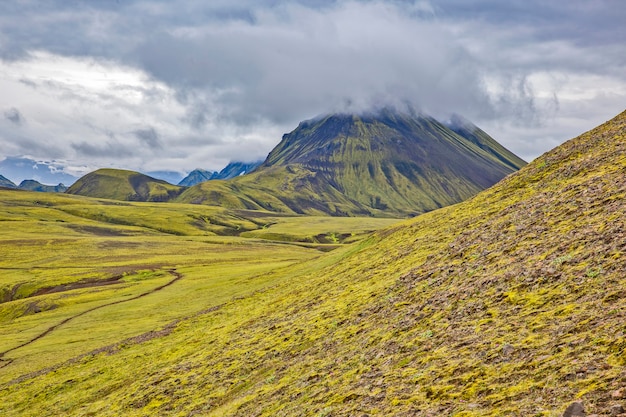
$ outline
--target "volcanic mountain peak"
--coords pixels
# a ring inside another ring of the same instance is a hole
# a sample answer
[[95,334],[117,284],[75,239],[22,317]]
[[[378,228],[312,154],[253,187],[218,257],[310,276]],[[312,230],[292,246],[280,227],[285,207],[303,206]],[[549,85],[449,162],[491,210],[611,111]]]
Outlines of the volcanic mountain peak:
[[525,162],[503,147],[477,127],[454,131],[430,116],[414,114],[407,114],[384,110],[379,112],[359,115],[334,114],[303,122],[292,132],[283,136],[282,140],[269,155],[257,172],[261,175],[264,168],[297,165],[321,174],[339,191],[357,204],[376,210],[382,210],[406,215],[427,211],[458,202],[488,187],[523,166]]

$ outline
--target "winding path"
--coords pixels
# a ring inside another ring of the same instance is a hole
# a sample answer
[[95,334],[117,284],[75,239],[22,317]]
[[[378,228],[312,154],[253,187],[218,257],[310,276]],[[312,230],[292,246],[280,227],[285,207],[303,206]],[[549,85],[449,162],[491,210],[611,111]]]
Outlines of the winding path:
[[10,364],[13,360],[4,360],[2,359],[6,354],[31,344],[49,334],[65,324],[77,318],[94,311],[100,309],[110,306],[132,301],[154,293],[163,289],[173,284],[177,281],[183,278],[183,275],[178,272],[174,269],[170,269],[166,271],[173,276],[173,279],[166,283],[149,291],[127,299],[112,302],[94,307],[81,312],[73,316],[68,317],[55,325],[50,327],[40,334],[30,340],[2,352],[0,352],[0,359],[6,363],[0,365],[1,368]]

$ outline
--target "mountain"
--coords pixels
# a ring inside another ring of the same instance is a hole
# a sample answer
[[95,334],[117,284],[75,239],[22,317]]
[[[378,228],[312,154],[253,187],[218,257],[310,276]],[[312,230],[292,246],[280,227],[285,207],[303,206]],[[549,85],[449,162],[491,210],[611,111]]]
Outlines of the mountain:
[[492,138],[486,133],[466,119],[459,115],[453,115],[449,121],[445,125],[451,130],[460,136],[470,141],[479,147],[492,155],[505,164],[516,170],[527,164],[522,159],[513,154]]
[[[92,342],[91,350],[59,365],[22,375],[13,370],[20,357],[14,349],[1,357],[4,371],[15,376],[1,387],[3,394],[0,411],[3,415],[71,415],[348,416],[552,416],[619,415],[626,399],[626,337],[624,301],[626,294],[626,112],[545,154],[491,188],[459,204],[436,210],[384,229],[354,245],[267,272],[232,285],[237,288],[276,276],[271,285],[202,305],[199,310],[113,344]],[[63,313],[65,297],[24,300],[22,310],[31,311],[37,302],[50,309],[12,321],[11,327],[50,313],[52,325],[41,338],[30,332],[33,343],[26,351],[52,347],[45,340],[59,328],[60,317],[66,317],[56,340],[74,346],[89,335],[81,325],[100,329],[102,320],[123,317],[115,328],[124,328],[132,311],[147,302],[157,302],[159,315],[182,307],[168,298],[189,293],[188,301],[199,299],[193,289],[210,287],[228,270],[214,263],[201,264],[167,256],[167,269],[179,261],[180,270],[169,269],[157,276],[162,293],[130,291],[128,285],[150,279],[151,270],[127,278],[119,292],[132,303],[129,308],[114,310],[120,299],[92,307],[95,290],[84,293],[88,313]],[[94,251],[120,243],[139,251],[140,238],[121,242],[95,237]],[[179,257],[197,241],[184,237],[169,252]],[[587,412],[563,412],[576,399]],[[36,206],[36,219],[48,214]],[[14,305],[9,305],[4,314],[13,314]],[[65,227],[56,221],[46,227]],[[252,248],[243,244],[242,255]]]
[[431,117],[403,114],[385,110],[375,114],[359,115],[336,114],[301,123],[294,131],[283,136],[282,140],[254,172],[226,183],[204,183],[191,188],[182,193],[178,201],[228,206],[234,208],[262,209],[295,213],[343,215],[414,215],[459,202],[492,185],[507,175],[522,167],[525,163],[475,126],[456,132]]
[[262,163],[262,161],[249,163],[239,162],[231,162],[219,172],[214,172],[201,169],[196,169],[189,173],[188,176],[178,183],[178,185],[189,187],[200,183],[206,181],[218,179],[229,179],[246,174],[252,171]]
[[231,162],[212,179],[228,179],[233,178],[250,173],[260,165],[264,161],[257,161],[249,163],[241,162]]
[[59,184],[56,186],[44,185],[37,181],[33,180],[23,180],[18,186],[8,179],[1,175],[0,176],[0,187],[13,188],[32,191],[47,192],[65,192],[67,188],[64,184]]
[[187,186],[187,187],[195,185],[208,180],[214,179],[217,173],[215,172],[197,168],[192,171],[184,178],[177,184],[180,186]]
[[17,188],[16,184],[13,183],[13,182],[1,175],[0,176],[0,187],[13,188]]
[[132,171],[112,169],[99,169],[82,177],[67,189],[67,193],[93,197],[131,201],[167,201],[178,195],[185,188],[170,184],[165,181],[156,179],[140,173]]
[[42,184],[37,181],[33,180],[23,180],[18,187],[19,189],[32,191],[45,192],[58,192],[62,193],[69,189],[65,185],[61,183],[55,186],[47,185]]
[[40,161],[25,157],[19,157],[7,157],[0,161],[0,171],[7,177],[16,183],[26,179],[32,179],[44,184],[56,184],[60,183],[67,184],[73,184],[78,178],[65,172],[66,167],[63,163],[56,161]]

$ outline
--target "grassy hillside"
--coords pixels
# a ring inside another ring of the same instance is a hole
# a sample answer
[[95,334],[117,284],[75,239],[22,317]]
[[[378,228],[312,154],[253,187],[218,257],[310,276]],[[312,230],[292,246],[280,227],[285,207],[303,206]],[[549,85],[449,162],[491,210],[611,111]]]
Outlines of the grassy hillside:
[[272,167],[227,181],[213,181],[202,183],[188,189],[175,200],[184,203],[213,205],[233,209],[264,210],[287,214],[329,215],[340,216],[369,216],[373,214],[380,216],[392,216],[393,213],[386,213],[380,210],[369,209],[365,206],[354,201],[341,192],[320,173],[298,166],[279,167]]
[[298,213],[342,215],[407,216],[421,213],[459,202],[474,195],[525,165],[523,161],[504,148],[484,132],[472,125],[456,132],[430,117],[399,114],[387,110],[374,115],[331,115],[318,120],[303,122],[292,132],[286,135],[268,156],[265,162],[251,174],[223,183],[212,182],[191,188],[182,193],[177,201],[252,208],[262,207],[266,209],[289,213]]
[[[624,306],[626,258],[626,113],[546,154],[492,188],[463,203],[437,210],[377,233],[370,238],[293,266],[271,270],[273,284],[217,304],[207,300],[205,309],[175,320],[151,333],[100,348],[51,369],[11,380],[18,372],[3,380],[0,411],[6,415],[137,415],[274,416],[278,415],[355,416],[371,415],[424,416],[559,416],[573,399],[583,399],[587,413],[608,414],[610,403],[623,400],[615,391],[626,386],[626,335]],[[43,337],[40,348],[52,344]]]
[[175,197],[183,191],[184,187],[173,185],[165,181],[156,179],[140,173],[132,171],[113,169],[100,169],[82,177],[73,184],[67,191],[67,193],[85,196],[128,201],[167,201]]

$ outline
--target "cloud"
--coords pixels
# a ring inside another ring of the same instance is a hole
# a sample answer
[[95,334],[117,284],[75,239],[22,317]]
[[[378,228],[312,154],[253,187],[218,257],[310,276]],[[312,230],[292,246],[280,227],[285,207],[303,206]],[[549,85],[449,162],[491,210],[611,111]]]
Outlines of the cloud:
[[102,157],[112,159],[126,158],[133,153],[132,152],[129,146],[111,141],[100,144],[94,144],[86,142],[72,143],[71,147],[77,152],[79,156],[88,157],[96,157],[100,158]]
[[148,128],[135,130],[133,133],[141,142],[147,145],[151,148],[161,148],[162,146],[160,142],[159,137],[156,131],[152,126]]
[[457,46],[449,33],[432,20],[417,20],[403,14],[403,8],[379,2],[360,3],[350,2],[336,7],[316,10],[298,5],[286,5],[276,10],[259,10],[254,15],[254,23],[243,21],[224,21],[209,27],[187,28],[160,34],[137,46],[135,56],[139,64],[155,77],[179,88],[202,88],[211,93],[219,109],[219,116],[239,124],[256,123],[259,117],[278,123],[292,122],[324,112],[361,110],[382,103],[410,101],[419,106],[435,112],[442,111],[453,104],[457,107],[472,108],[478,105],[489,105],[488,99],[480,87],[480,71],[473,57]]
[[3,2],[0,6],[0,108],[19,110],[18,115],[0,119],[0,148],[9,155],[31,154],[99,165],[115,163],[130,169],[187,170],[193,166],[217,170],[233,159],[257,159],[265,156],[283,135],[302,120],[333,111],[358,111],[375,107],[407,104],[442,118],[452,113],[460,113],[528,160],[620,112],[626,99],[626,45],[626,10],[610,1],[571,1],[566,8],[556,2],[479,0],[399,1],[310,0],[261,2],[249,0],[104,1],[78,2],[33,0],[29,2]]
[[14,108],[7,109],[4,113],[5,118],[14,124],[18,126],[21,126],[24,122],[25,124],[25,120],[21,113],[20,113],[18,109]]

